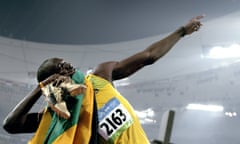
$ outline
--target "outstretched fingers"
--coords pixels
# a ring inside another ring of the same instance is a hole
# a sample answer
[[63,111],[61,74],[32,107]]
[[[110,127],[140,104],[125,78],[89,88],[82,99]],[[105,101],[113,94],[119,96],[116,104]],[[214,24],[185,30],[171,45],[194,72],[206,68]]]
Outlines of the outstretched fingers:
[[202,25],[203,24],[199,21],[206,16],[204,15],[200,15],[198,16],[197,16],[191,19],[190,22],[191,24],[192,22],[192,26],[191,27],[193,31],[198,31],[199,29]]

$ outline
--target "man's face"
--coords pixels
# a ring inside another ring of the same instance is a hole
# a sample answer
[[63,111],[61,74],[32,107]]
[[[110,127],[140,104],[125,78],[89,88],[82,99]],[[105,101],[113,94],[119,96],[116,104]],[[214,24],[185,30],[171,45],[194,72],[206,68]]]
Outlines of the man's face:
[[59,73],[63,75],[71,75],[75,70],[75,69],[70,63],[66,62],[63,60],[58,63],[58,67],[60,72]]

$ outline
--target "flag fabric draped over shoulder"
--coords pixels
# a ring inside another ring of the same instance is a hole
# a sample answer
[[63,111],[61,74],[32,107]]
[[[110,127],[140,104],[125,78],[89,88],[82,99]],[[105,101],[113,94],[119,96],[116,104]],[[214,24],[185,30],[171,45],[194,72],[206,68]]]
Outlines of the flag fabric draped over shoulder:
[[91,136],[92,124],[93,102],[94,94],[92,85],[90,81],[86,79],[84,75],[79,71],[77,70],[72,77],[74,82],[80,84],[85,84],[87,88],[85,94],[81,94],[74,97],[67,97],[66,102],[71,115],[70,119],[65,119],[61,118],[54,112],[49,108],[45,110],[38,129],[32,139],[27,144],[88,144],[90,140]]

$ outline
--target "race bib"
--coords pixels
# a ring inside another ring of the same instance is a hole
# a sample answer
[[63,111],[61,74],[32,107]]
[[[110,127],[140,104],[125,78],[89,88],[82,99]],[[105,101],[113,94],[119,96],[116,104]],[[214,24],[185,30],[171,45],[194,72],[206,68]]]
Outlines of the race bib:
[[98,131],[101,136],[107,141],[113,141],[119,136],[129,127],[130,127],[133,122],[133,120],[131,116],[125,107],[115,98],[113,98],[105,104],[102,108],[98,110],[98,118],[99,122]]

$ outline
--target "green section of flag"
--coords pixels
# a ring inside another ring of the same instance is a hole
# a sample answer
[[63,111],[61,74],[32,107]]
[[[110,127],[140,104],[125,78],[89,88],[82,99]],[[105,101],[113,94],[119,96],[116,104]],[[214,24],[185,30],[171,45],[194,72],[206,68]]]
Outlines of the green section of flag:
[[[60,117],[54,112],[50,113],[52,114],[52,118],[51,123],[46,136],[44,144],[52,144],[56,138],[60,136],[62,134],[67,130],[78,123],[79,118],[80,114],[81,107],[83,99],[84,94],[81,94],[75,97],[67,96],[65,100],[67,105],[67,107],[71,115],[72,116],[68,119],[65,119]],[[72,77],[75,83],[82,84],[84,81],[84,76],[80,71],[76,71]]]

